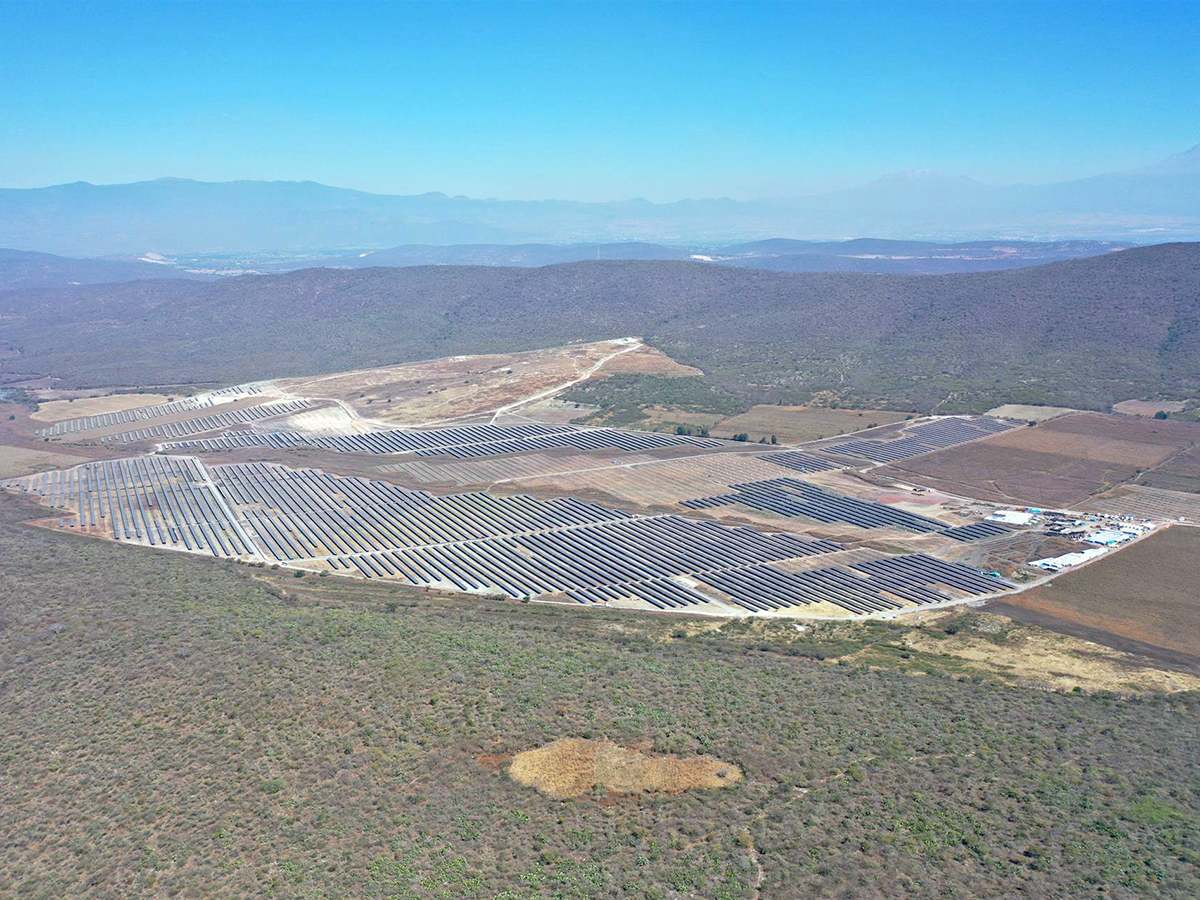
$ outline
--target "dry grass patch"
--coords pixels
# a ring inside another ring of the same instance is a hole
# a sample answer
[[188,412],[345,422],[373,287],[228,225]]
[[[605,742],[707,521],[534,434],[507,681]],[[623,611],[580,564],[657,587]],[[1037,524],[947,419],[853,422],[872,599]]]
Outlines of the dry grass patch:
[[1022,420],[1039,422],[1078,412],[1080,410],[1064,407],[1018,404],[1005,404],[986,411],[985,415]]
[[31,419],[51,423],[66,420],[127,410],[165,403],[170,399],[162,394],[138,394],[120,394],[98,397],[83,397],[72,400],[55,400],[41,403],[36,411],[30,414]]
[[1186,403],[1179,401],[1161,401],[1127,400],[1112,405],[1115,413],[1138,416],[1152,416],[1161,411],[1169,413],[1179,412],[1186,408]]
[[768,405],[756,405],[746,412],[721,421],[714,432],[722,436],[745,432],[755,441],[760,437],[774,435],[784,444],[800,443],[860,431],[869,427],[894,424],[912,416],[906,413],[886,410],[865,410],[804,406],[795,407]]
[[87,461],[85,458],[28,448],[0,445],[0,478],[12,478],[56,469],[67,468]]
[[599,786],[617,794],[631,794],[655,791],[670,792],[725,787],[741,781],[744,776],[739,767],[709,756],[682,758],[670,755],[651,755],[640,750],[621,746],[609,740],[593,740],[567,738],[515,755],[509,770],[509,776],[519,783],[558,799],[582,796]]

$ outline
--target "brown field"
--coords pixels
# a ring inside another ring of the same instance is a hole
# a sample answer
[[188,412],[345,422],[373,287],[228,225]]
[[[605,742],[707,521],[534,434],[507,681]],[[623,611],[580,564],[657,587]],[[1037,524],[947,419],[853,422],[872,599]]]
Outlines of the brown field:
[[1004,599],[989,609],[1124,650],[1143,653],[1163,662],[1200,672],[1200,536],[1200,529],[1177,525],[1033,589]]
[[323,376],[283,379],[274,384],[295,396],[336,399],[346,402],[357,414],[381,423],[396,425],[420,425],[485,414],[529,399],[529,406],[577,382],[624,372],[675,375],[698,375],[700,371],[677,363],[656,349],[642,345],[630,351],[623,341],[608,341],[520,353],[451,357],[423,362]]
[[609,740],[590,740],[567,738],[515,755],[508,773],[514,781],[557,799],[580,797],[599,787],[615,794],[635,794],[653,791],[678,792],[703,788],[720,788],[730,786],[742,780],[744,775],[739,767],[708,756],[681,758],[670,755],[653,755],[631,747],[623,747]]
[[83,397],[72,400],[55,400],[41,403],[38,409],[29,416],[36,420],[49,423],[160,404],[172,399],[164,395],[149,393],[145,394],[136,393],[91,397]]
[[0,445],[0,478],[11,478],[50,470],[70,467],[88,461],[84,458],[31,448]]
[[1182,411],[1186,405],[1183,401],[1160,401],[1126,400],[1113,405],[1113,411],[1120,414],[1152,417],[1156,412],[1163,411],[1170,413]]
[[1200,426],[1188,423],[1089,413],[1059,417],[1032,427],[1020,428],[988,439],[955,447],[901,462],[876,471],[901,479],[984,500],[1033,504],[1052,508],[1071,507],[1095,493],[1110,489],[1133,478],[1140,470],[1158,466],[1200,440]]
[[1200,444],[1171,458],[1161,465],[1142,474],[1138,479],[1138,483],[1164,490],[1177,491],[1200,494]]
[[764,436],[776,435],[781,443],[788,444],[806,442],[862,430],[874,426],[890,424],[903,421],[912,414],[883,410],[859,410],[804,406],[796,407],[765,405],[756,405],[746,412],[719,422],[713,430],[714,437],[727,437],[740,432],[748,433],[753,441]]

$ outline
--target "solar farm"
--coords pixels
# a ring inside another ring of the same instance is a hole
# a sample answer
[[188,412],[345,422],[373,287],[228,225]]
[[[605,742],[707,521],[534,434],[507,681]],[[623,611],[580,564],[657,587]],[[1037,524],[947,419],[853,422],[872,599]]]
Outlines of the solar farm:
[[[1017,585],[977,562],[1022,535],[1022,529],[988,520],[987,504],[882,482],[871,473],[894,463],[1007,434],[1021,423],[992,416],[938,416],[866,429],[850,436],[783,446],[585,425],[536,418],[547,391],[435,422],[404,423],[403,409],[391,404],[386,418],[372,417],[364,396],[300,395],[304,382],[261,381],[147,406],[57,422],[36,431],[47,442],[104,456],[73,467],[0,480],[0,488],[33,498],[49,510],[42,526],[129,544],[428,589],[550,603],[729,616],[843,617],[889,615],[1005,595]],[[590,363],[637,350],[635,345],[618,342],[586,357]],[[381,397],[389,396],[385,375],[352,373]],[[478,395],[496,401],[496,384],[480,381]],[[435,407],[424,399],[414,419]]]

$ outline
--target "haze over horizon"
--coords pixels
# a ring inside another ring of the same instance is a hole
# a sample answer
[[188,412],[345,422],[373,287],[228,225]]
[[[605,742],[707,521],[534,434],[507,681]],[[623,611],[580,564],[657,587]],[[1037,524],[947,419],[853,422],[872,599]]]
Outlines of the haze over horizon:
[[669,202],[690,198],[789,199],[867,184],[889,173],[927,170],[992,186],[1045,184],[1140,168],[1196,144],[1200,130],[1200,72],[1194,64],[1200,13],[1193,3],[1161,3],[1151,17],[1129,4],[1007,4],[1000,8],[955,4],[714,4],[485,6],[472,4],[361,5],[351,14],[332,4],[27,4],[5,2],[0,73],[9,89],[0,100],[0,186],[20,189],[75,182],[131,183],[167,176],[209,180],[311,181],[382,194],[418,195],[433,191],[478,198]]

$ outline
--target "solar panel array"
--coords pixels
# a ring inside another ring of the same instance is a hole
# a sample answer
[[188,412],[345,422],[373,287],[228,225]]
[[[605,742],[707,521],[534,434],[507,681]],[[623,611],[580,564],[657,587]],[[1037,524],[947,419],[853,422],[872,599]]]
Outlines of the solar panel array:
[[897,527],[924,533],[943,530],[945,523],[884,504],[851,497],[790,477],[732,485],[733,493],[687,501],[680,504],[688,508],[701,509],[737,503],[751,508],[770,511],[786,517],[804,516],[822,522],[844,522],[864,528]]
[[210,392],[197,396],[164,403],[67,420],[36,431],[37,436],[48,437],[77,433],[174,415],[218,405],[214,397],[241,394],[256,394],[262,392],[256,385],[242,385]]
[[259,405],[163,424],[102,437],[100,442],[116,442],[127,443],[156,438],[173,438],[247,424],[252,422],[289,414],[308,408],[313,404],[307,398]]
[[747,528],[730,528],[713,523],[672,516],[629,518],[523,534],[501,535],[486,539],[329,558],[330,565],[357,569],[369,578],[393,575],[414,584],[449,584],[461,590],[491,590],[518,597],[562,592],[582,603],[618,598],[612,592],[626,591],[625,598],[642,599],[658,608],[672,608],[662,597],[676,593],[661,583],[684,577],[696,578],[698,573],[842,550],[839,544],[786,534],[766,534]]
[[72,510],[73,515],[61,523],[68,527],[102,531],[114,539],[199,552],[207,551],[220,558],[256,554],[255,545],[240,526],[235,515],[214,490],[203,467],[193,459],[151,456],[88,463],[69,469],[0,482],[0,486],[35,494],[54,509]]
[[[760,611],[825,601],[857,613],[953,599],[929,585],[942,584],[970,596],[1006,589],[1008,585],[966,567],[917,554],[788,572],[775,567],[846,550],[839,543],[788,533],[772,533],[672,515],[642,516],[569,497],[551,500],[473,493],[440,496],[370,479],[264,463],[206,466],[191,458],[152,456],[88,463],[70,469],[0,482],[0,487],[33,493],[53,509],[71,512],[60,520],[64,526],[105,533],[120,541],[303,565],[324,564],[334,570],[428,586],[522,597],[565,596],[581,604],[617,602],[661,609],[687,609],[710,603],[720,594],[748,610]],[[874,515],[888,507],[851,500],[788,478],[779,480],[796,503],[824,510],[823,503]],[[738,493],[755,485],[734,485]],[[699,585],[720,593],[705,595]]]
[[984,438],[1016,427],[1015,423],[985,416],[945,418],[909,428],[903,437],[887,441],[855,440],[823,448],[826,452],[863,458],[882,463],[894,462],[939,449]]
[[251,432],[233,432],[219,437],[178,442],[165,445],[164,449],[174,451],[220,451],[253,446],[271,446],[282,449],[306,446],[342,452],[381,454],[414,454],[424,457],[446,456],[464,460],[482,457],[563,448],[582,450],[618,450],[633,452],[641,450],[688,446],[711,448],[723,446],[721,441],[680,436],[601,429],[578,430],[569,426],[532,423],[516,425],[485,425],[423,431],[399,430],[350,435],[318,436],[289,431],[269,433]]
[[440,496],[359,477],[336,477],[317,469],[292,469],[284,466],[254,463],[210,467],[214,483],[228,504],[239,511],[249,532],[257,537],[266,553],[280,561],[372,552],[390,548],[462,542],[483,537],[565,527],[627,517],[627,513],[572,498],[541,501],[523,496],[497,497],[482,493]]
[[835,469],[845,468],[847,464],[799,451],[787,451],[778,453],[764,454],[761,458],[781,466],[804,473],[820,472]]
[[857,615],[906,608],[909,604],[926,605],[959,599],[953,594],[934,589],[931,585],[942,585],[967,596],[979,596],[1012,589],[1012,584],[961,564],[948,562],[923,554],[909,554],[854,564],[794,572],[784,572],[772,566],[758,566],[729,571],[706,573],[696,576],[698,580],[728,595],[733,603],[753,611],[766,611],[829,602]]
[[941,531],[942,535],[961,542],[968,542],[1001,535],[1009,534],[1012,530],[999,523],[985,521],[968,525],[960,526]]

